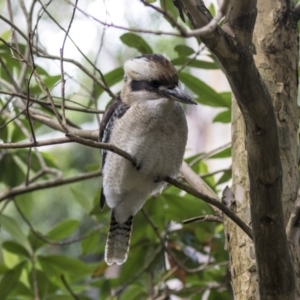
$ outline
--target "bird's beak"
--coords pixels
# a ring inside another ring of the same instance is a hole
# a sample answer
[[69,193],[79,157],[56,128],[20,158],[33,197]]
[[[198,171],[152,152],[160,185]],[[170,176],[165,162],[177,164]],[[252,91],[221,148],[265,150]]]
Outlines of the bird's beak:
[[161,91],[162,95],[174,100],[180,102],[187,104],[193,104],[197,105],[197,102],[193,100],[191,96],[184,91],[178,87],[177,86],[173,88],[169,88]]

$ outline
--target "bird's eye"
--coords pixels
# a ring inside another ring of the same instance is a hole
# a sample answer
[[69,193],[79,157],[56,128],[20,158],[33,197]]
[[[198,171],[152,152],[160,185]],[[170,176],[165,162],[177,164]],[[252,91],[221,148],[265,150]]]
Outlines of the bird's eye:
[[150,82],[151,87],[156,88],[158,88],[161,84],[159,81],[155,80],[151,81]]

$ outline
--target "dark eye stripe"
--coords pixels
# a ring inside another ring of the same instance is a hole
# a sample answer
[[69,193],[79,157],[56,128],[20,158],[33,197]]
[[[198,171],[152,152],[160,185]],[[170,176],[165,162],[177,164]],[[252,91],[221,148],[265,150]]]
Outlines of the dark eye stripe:
[[137,81],[133,80],[131,83],[131,89],[132,91],[147,90],[151,89],[151,87],[148,81]]
[[134,79],[131,83],[131,90],[134,91],[144,90],[153,91],[157,90],[163,83],[159,81],[155,80],[149,81],[144,80],[140,81],[135,81]]
[[149,82],[149,83],[151,87],[156,88],[160,87],[162,84],[160,81],[154,80],[152,81]]

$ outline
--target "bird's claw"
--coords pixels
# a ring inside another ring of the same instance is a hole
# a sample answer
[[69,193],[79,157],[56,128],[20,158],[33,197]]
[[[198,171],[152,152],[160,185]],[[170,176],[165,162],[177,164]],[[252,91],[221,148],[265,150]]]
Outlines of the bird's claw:
[[142,165],[142,164],[138,162],[137,162],[135,159],[133,163],[132,161],[132,164],[137,171],[139,171],[141,169]]
[[158,176],[154,178],[154,182],[157,183],[161,182],[162,180],[163,182],[162,177]]

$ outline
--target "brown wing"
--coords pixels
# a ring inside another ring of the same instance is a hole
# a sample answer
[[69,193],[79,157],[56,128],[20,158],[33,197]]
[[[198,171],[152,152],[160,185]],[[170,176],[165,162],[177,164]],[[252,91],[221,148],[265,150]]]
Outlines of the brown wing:
[[[105,143],[109,143],[111,133],[113,129],[115,121],[123,116],[129,108],[128,104],[123,103],[120,98],[116,98],[107,109],[104,114],[102,118],[100,126],[99,141]],[[103,185],[101,188],[100,203],[100,207],[102,210],[104,206],[106,201],[105,200],[105,196],[103,192]],[[104,167],[107,152],[106,150],[102,150],[102,172]]]

